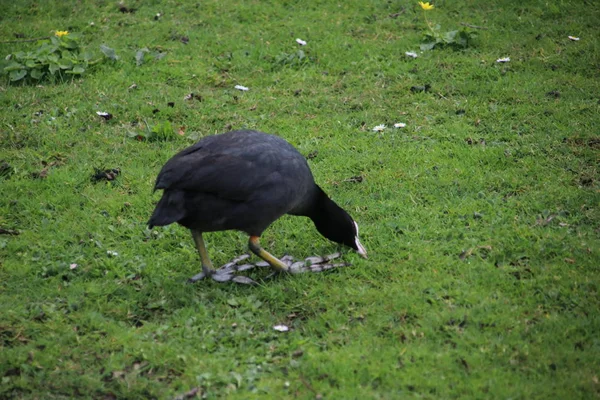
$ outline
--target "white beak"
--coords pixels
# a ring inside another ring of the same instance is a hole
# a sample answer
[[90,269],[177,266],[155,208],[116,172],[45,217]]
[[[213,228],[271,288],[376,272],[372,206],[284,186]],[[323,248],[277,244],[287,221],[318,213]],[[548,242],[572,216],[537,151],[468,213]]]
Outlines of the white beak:
[[358,254],[362,256],[363,258],[367,259],[367,252],[363,245],[361,243],[359,239],[358,234],[359,230],[358,225],[355,221],[353,221],[356,229],[355,243],[356,245]]
[[367,252],[363,245],[360,242],[358,237],[355,237],[355,243],[357,247],[358,251],[357,249],[358,254],[362,256],[363,258],[367,259]]

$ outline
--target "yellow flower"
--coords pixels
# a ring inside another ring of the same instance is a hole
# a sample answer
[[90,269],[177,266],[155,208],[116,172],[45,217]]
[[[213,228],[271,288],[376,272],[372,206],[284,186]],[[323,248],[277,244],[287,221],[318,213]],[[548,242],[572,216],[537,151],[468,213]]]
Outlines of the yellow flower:
[[67,31],[55,31],[55,36],[59,37],[60,39],[60,37],[68,35],[70,33]]
[[434,5],[433,5],[428,2],[419,2],[419,4],[423,10],[430,10],[434,8]]

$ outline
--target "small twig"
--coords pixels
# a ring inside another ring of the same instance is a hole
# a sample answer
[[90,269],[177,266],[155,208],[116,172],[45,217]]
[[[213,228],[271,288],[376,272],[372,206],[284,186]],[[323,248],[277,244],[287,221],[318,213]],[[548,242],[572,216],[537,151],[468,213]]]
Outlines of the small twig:
[[48,36],[46,37],[42,37],[30,39],[13,40],[7,41],[0,41],[1,44],[10,43],[32,42],[35,41],[42,40],[51,38]]
[[146,119],[143,119],[144,122],[146,126],[148,132],[152,131],[151,130],[148,123]]
[[407,10],[403,7],[399,12],[391,14],[389,14],[389,17],[394,19],[403,14],[403,13]]
[[301,375],[299,377],[300,381],[304,384],[304,386],[312,392],[316,394],[317,393],[316,391],[305,378]]
[[479,29],[486,30],[490,29],[487,27],[474,25],[467,23],[463,22],[459,23],[464,26],[469,27],[475,29]]

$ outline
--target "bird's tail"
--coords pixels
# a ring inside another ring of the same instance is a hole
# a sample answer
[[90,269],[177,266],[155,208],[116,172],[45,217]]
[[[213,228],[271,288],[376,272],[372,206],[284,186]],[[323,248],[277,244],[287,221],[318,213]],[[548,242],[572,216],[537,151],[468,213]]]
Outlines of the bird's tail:
[[185,215],[185,199],[184,192],[177,190],[168,190],[164,192],[162,197],[158,203],[148,223],[149,228],[151,229],[155,226],[164,226],[181,220]]

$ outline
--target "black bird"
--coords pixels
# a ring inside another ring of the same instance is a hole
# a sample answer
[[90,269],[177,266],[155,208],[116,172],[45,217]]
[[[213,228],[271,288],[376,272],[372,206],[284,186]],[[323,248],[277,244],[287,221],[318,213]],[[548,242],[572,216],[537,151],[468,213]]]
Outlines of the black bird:
[[287,265],[260,247],[259,238],[265,229],[284,214],[310,217],[319,232],[328,239],[349,246],[366,258],[366,250],[359,241],[358,226],[348,213],[331,200],[320,187],[316,185],[306,160],[293,146],[280,137],[256,131],[239,130],[206,137],[175,155],[164,165],[157,178],[154,190],[163,189],[163,194],[148,222],[149,227],[168,225],[175,222],[190,229],[200,256],[204,276],[212,276],[215,272],[207,252],[202,236],[203,232],[238,230],[249,234],[249,249],[265,261],[276,271],[288,271]]

